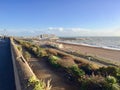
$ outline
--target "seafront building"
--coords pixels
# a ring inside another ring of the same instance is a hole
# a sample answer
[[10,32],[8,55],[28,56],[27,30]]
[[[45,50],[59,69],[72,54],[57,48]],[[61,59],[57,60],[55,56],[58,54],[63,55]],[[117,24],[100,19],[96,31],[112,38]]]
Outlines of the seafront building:
[[41,40],[58,40],[60,38],[56,36],[57,35],[51,34],[40,34],[42,35],[36,36]]

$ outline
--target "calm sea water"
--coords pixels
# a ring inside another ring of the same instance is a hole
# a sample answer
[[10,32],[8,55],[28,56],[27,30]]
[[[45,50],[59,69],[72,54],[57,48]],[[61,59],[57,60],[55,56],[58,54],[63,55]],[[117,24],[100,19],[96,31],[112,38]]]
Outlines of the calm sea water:
[[65,39],[59,40],[66,43],[80,44],[85,45],[91,46],[98,47],[106,48],[111,49],[113,49],[120,50],[120,37],[76,37],[75,40],[70,39],[66,40],[68,39],[63,40]]

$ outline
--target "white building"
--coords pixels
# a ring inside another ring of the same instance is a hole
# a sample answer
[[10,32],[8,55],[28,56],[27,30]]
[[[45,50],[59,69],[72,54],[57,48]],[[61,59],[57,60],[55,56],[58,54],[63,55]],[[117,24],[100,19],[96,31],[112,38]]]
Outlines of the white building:
[[55,40],[59,39],[56,35],[52,34],[43,34],[37,37],[41,40]]

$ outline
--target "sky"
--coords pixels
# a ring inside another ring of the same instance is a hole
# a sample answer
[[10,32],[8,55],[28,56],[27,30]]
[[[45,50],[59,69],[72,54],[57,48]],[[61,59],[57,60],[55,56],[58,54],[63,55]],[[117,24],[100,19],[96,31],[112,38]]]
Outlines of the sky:
[[42,34],[44,33],[49,34],[55,34],[59,36],[120,36],[120,0],[0,0],[0,34],[16,35],[23,36],[30,36]]

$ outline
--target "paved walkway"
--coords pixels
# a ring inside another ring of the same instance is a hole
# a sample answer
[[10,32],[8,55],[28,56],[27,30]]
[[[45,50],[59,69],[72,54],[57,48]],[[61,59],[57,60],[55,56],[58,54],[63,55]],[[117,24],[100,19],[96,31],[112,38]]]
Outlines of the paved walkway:
[[0,39],[0,90],[15,90],[14,74],[13,71],[12,60],[10,50],[9,40],[7,38],[6,40],[2,40],[2,42]]
[[29,62],[29,63],[37,77],[40,79],[47,81],[47,80],[52,79],[52,83],[51,81],[52,86],[52,90],[78,90],[78,88],[72,84],[71,84],[67,82],[66,81],[66,80],[55,72],[53,71],[52,70],[49,66],[49,65],[46,64],[45,60],[41,59],[41,60],[36,59],[38,58],[31,58]]

